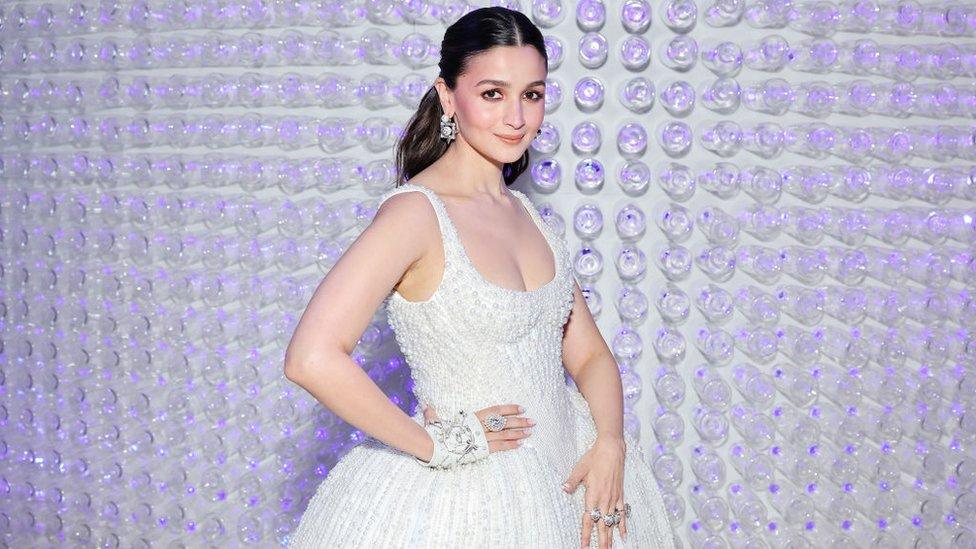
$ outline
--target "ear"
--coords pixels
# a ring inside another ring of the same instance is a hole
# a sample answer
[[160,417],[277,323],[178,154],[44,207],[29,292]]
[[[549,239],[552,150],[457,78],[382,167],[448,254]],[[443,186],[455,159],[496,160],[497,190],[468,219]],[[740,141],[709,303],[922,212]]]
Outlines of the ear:
[[441,77],[437,77],[434,83],[443,112],[449,116],[453,116],[454,112],[453,103],[453,92],[448,88],[445,80]]

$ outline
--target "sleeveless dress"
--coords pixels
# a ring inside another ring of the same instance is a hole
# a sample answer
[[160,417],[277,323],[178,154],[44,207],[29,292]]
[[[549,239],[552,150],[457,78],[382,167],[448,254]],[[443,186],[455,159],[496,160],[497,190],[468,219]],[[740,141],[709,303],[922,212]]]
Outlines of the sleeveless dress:
[[[468,257],[443,202],[432,189],[408,182],[385,193],[380,202],[399,192],[422,192],[430,201],[438,219],[445,255],[444,275],[433,295],[425,301],[408,301],[394,290],[386,299],[388,320],[411,370],[415,394],[421,404],[411,419],[424,426],[423,404],[431,404],[442,418],[461,408],[476,410],[499,404],[514,403],[525,407],[524,417],[536,419],[535,431],[516,449],[490,453],[487,458],[446,470],[431,469],[416,462],[413,456],[369,437],[339,460],[314,493],[288,546],[293,549],[350,547],[375,548],[578,548],[585,505],[585,486],[581,483],[574,494],[565,493],[560,486],[595,439],[595,426],[587,404],[578,390],[566,381],[560,355],[563,331],[574,301],[570,252],[563,238],[545,223],[526,195],[512,188],[547,241],[556,261],[554,279],[536,290],[520,291],[497,286],[482,277]],[[619,536],[619,526],[612,529],[614,547],[673,548],[674,540],[660,491],[639,445],[627,432],[623,499],[632,506],[626,543]],[[597,528],[594,524],[590,547],[598,547]]]

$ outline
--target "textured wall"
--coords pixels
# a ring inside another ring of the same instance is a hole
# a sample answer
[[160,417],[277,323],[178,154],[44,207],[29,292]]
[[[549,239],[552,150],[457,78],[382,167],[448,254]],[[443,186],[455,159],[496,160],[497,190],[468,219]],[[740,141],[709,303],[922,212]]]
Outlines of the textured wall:
[[[551,51],[546,125],[532,147],[532,166],[518,182],[574,248],[576,276],[619,363],[625,388],[627,428],[639,437],[667,497],[676,531],[688,546],[973,547],[976,469],[975,130],[976,8],[972,3],[860,2],[612,2],[510,2],[543,28]],[[315,488],[340,456],[363,438],[282,376],[283,350],[313,289],[374,213],[376,197],[392,185],[392,144],[434,76],[443,29],[474,4],[377,1],[106,1],[0,3],[0,543],[4,546],[271,546],[286,541]],[[409,376],[381,309],[354,354],[395,403],[412,412]]]

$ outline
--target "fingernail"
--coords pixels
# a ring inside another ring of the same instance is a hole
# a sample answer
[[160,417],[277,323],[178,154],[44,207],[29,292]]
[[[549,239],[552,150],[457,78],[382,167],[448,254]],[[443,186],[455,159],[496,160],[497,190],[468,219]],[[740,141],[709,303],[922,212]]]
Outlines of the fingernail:
[[526,409],[522,406],[519,406],[518,409],[519,413],[523,413],[525,410]]
[[533,432],[533,428],[532,427],[528,427],[524,429],[524,432],[528,433],[532,433]]
[[527,422],[530,425],[534,425],[536,424],[535,420],[531,419],[528,419]]

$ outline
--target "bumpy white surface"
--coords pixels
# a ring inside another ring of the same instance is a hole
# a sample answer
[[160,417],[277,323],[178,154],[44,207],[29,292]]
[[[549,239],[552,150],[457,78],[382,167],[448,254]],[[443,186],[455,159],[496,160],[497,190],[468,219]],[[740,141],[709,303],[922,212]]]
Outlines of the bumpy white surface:
[[[575,464],[592,443],[596,432],[589,408],[579,391],[565,383],[561,357],[562,329],[573,307],[573,276],[567,243],[543,221],[526,195],[512,188],[548,241],[556,260],[555,278],[538,289],[524,292],[500,287],[483,278],[468,257],[444,205],[433,190],[409,182],[384,194],[380,202],[398,192],[419,191],[428,197],[438,218],[445,252],[445,272],[437,290],[427,301],[408,301],[395,291],[387,298],[388,318],[415,380],[414,391],[420,402],[432,405],[443,416],[461,408],[476,410],[502,403],[523,404],[526,416],[537,420],[534,433],[517,449],[491,453],[486,459],[447,470],[425,468],[407,454],[371,438],[345,455],[333,468],[314,494],[288,547],[295,549],[349,547],[418,548],[578,548],[584,508],[584,485],[570,496],[560,488]],[[659,489],[639,445],[626,433],[627,453],[625,462],[624,497],[633,506],[625,543],[614,528],[614,547],[661,548],[675,546]],[[422,405],[412,418],[423,426]],[[598,547],[595,527],[590,546]]]

